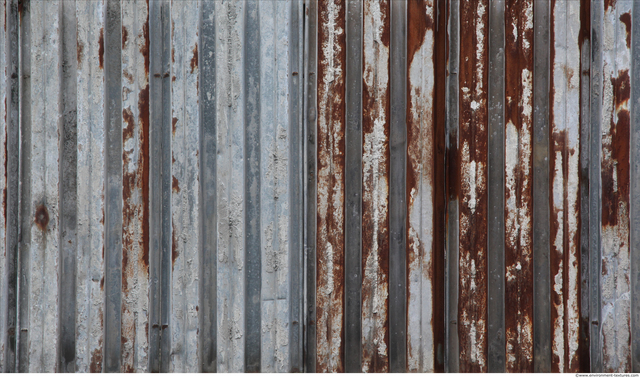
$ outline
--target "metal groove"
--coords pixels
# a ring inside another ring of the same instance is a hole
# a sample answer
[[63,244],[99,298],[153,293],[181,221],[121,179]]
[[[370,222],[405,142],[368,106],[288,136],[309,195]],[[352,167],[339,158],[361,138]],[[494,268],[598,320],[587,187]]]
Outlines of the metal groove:
[[345,323],[346,327],[345,336],[345,372],[362,372],[362,310],[361,302],[362,280],[362,203],[362,127],[362,90],[363,82],[362,78],[363,16],[363,2],[359,0],[351,0],[347,2],[346,32],[349,36],[346,43],[346,121],[345,142],[346,146],[345,157],[346,174],[345,183],[345,234],[350,236],[345,239]]

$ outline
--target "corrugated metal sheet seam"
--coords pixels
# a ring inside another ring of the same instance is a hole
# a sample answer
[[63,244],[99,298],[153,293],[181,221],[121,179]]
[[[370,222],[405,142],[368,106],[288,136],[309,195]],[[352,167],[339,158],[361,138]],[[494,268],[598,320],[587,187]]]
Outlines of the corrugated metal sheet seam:
[[521,372],[640,372],[640,2],[636,0],[49,0],[0,0],[0,102],[0,186],[4,190],[0,223],[0,372]]

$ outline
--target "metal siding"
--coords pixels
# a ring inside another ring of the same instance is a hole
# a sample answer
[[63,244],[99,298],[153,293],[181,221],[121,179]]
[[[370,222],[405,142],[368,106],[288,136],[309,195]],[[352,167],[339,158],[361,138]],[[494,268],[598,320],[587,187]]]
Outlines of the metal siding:
[[4,1],[0,2],[0,140],[0,188],[4,193],[0,218],[0,370],[4,372],[368,372],[506,371],[511,372],[627,372],[638,369],[638,184],[638,58],[640,16],[635,1],[431,0],[188,0]]

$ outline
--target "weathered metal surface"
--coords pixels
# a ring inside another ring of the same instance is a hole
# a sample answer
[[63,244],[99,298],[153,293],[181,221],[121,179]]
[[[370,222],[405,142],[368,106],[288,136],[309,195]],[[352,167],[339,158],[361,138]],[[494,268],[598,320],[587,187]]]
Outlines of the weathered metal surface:
[[505,299],[504,304],[505,310],[506,372],[533,372],[533,300],[532,239],[532,170],[533,50],[533,1],[526,0],[517,2],[505,2],[505,125]]
[[638,232],[638,70],[640,17],[632,1],[377,0],[322,1],[164,0],[30,1],[5,0],[0,7],[0,149],[0,187],[4,193],[0,217],[0,371],[97,372],[495,371],[628,372],[638,368],[639,281]]
[[487,100],[488,60],[487,56],[489,28],[488,1],[478,0],[460,4],[460,32],[464,37],[460,43],[460,80],[459,85],[460,107],[458,164],[459,176],[459,262],[460,276],[458,318],[458,326],[460,349],[460,372],[485,372],[487,368],[487,182],[487,141],[488,137]]
[[579,367],[579,314],[580,278],[579,221],[580,217],[578,192],[579,188],[580,98],[580,48],[579,44],[580,22],[580,3],[558,0],[551,3],[552,43],[551,55],[552,73],[551,77],[550,120],[550,185],[552,189],[551,198],[551,282],[552,362],[551,371],[556,372],[576,372]]
[[601,289],[601,310],[602,370],[608,372],[623,372],[631,370],[631,305],[629,230],[629,209],[630,121],[629,102],[631,86],[630,78],[631,58],[630,54],[631,12],[632,2],[605,2],[602,29],[602,76],[596,80],[602,80],[601,135],[601,180],[602,196],[600,285]]

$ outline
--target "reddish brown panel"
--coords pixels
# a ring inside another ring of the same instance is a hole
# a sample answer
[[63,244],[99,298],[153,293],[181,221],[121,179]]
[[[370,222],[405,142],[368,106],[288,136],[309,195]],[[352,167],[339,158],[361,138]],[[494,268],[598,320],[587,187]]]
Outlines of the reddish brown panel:
[[532,143],[533,131],[532,127],[533,31],[533,0],[505,1],[505,100],[505,228],[505,308],[506,372],[533,372],[533,275],[532,252]]
[[363,277],[361,297],[362,303],[362,372],[387,372],[389,368],[388,298],[389,290],[389,213],[389,161],[390,157],[389,142],[389,45],[390,29],[389,4],[388,0],[371,0],[364,2],[363,61],[364,66],[363,79],[363,105],[362,126],[363,130],[362,185],[363,194],[362,215],[362,257]]
[[488,0],[460,1],[460,32],[462,37],[460,41],[459,100],[460,123],[459,150],[460,201],[459,208],[459,297],[458,320],[459,344],[459,367],[461,372],[487,372],[487,342],[486,338],[487,310],[487,147],[488,140],[487,123],[488,30]]
[[431,305],[433,300],[433,216],[434,168],[433,164],[434,150],[433,110],[434,102],[434,85],[433,81],[434,69],[434,7],[432,1],[408,1],[408,16],[407,20],[408,36],[407,139],[407,264],[408,271],[407,282],[407,371],[412,372],[434,372],[434,335],[431,326],[433,318],[433,310]]
[[316,302],[317,320],[316,324],[317,342],[316,368],[318,372],[343,372],[344,340],[344,214],[345,114],[345,3],[340,0],[319,0],[318,5],[318,66],[317,99],[318,103],[317,132],[317,279]]

